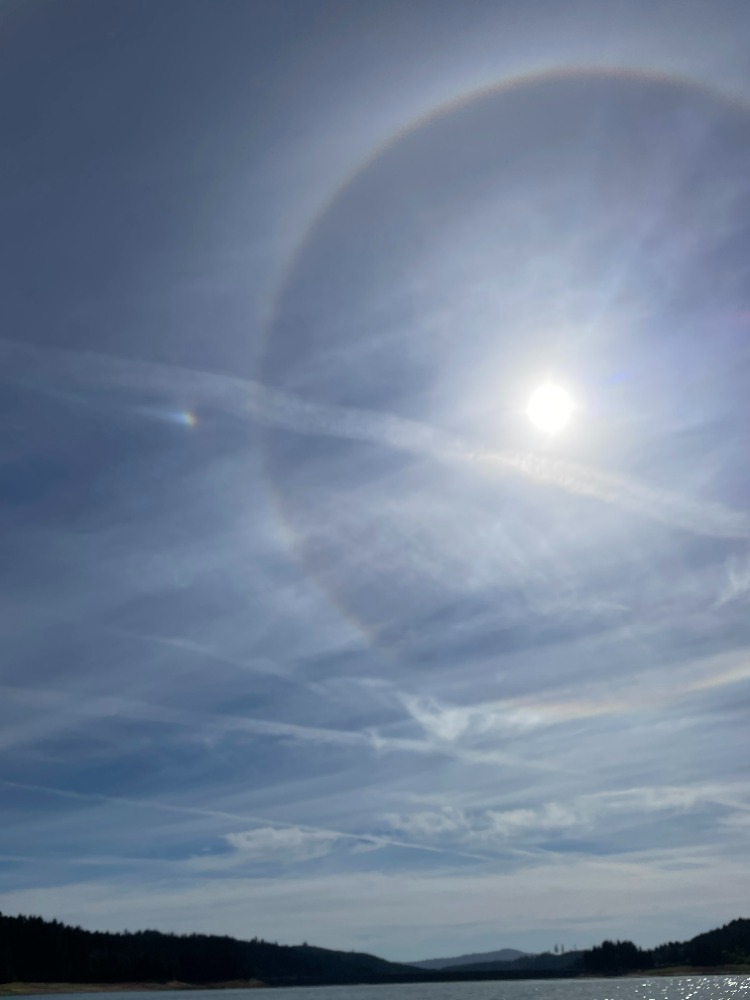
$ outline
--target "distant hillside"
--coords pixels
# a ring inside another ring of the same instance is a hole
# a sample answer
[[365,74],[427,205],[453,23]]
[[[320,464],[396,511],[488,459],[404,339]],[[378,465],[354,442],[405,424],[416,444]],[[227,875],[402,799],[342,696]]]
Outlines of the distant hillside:
[[0,914],[0,981],[91,983],[154,982],[178,981],[195,984],[234,980],[260,980],[267,983],[312,982],[341,983],[411,977],[419,972],[415,969],[361,953],[341,952],[308,946],[285,946],[258,940],[242,941],[229,937],[206,935],[176,935],[147,930],[134,933],[93,932],[36,917],[11,917]]
[[531,971],[540,972],[558,972],[578,970],[583,970],[583,951],[571,951],[560,954],[546,953],[535,955],[521,953],[520,957],[512,961],[485,961],[446,968],[444,971],[456,971],[481,973],[488,972],[506,972],[510,973]]
[[450,958],[441,958],[416,961],[408,964],[421,968],[438,970],[448,968],[454,968],[477,963],[496,962],[511,962],[527,954],[515,949],[505,948],[500,950],[481,953],[472,953]]

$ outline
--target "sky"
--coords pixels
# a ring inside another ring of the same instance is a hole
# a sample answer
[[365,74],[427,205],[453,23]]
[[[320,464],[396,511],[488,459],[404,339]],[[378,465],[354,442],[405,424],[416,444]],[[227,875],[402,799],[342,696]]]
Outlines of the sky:
[[[400,961],[509,947],[535,951],[625,936],[644,946],[687,937],[747,913],[750,794],[747,713],[750,703],[750,482],[746,463],[750,422],[750,69],[745,58],[750,9],[744,2],[461,2],[373,0],[5,0],[0,7],[0,636],[0,911],[58,918],[90,928],[213,932],[367,951]],[[575,404],[568,426],[553,436],[534,426],[525,410],[531,392],[551,382]]]

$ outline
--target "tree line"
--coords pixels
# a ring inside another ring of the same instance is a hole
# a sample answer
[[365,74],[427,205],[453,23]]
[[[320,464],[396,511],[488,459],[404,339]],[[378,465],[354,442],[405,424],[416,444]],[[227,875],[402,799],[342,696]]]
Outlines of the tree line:
[[[441,978],[439,974],[354,952],[341,952],[308,946],[285,946],[255,938],[243,941],[227,936],[198,934],[178,935],[149,930],[117,933],[87,930],[34,916],[0,916],[0,982],[134,983],[141,982],[179,982],[195,984],[256,980],[272,984],[402,980],[414,976]],[[685,942],[669,942],[650,950],[638,948],[632,941],[607,941],[580,954],[535,956],[556,965],[570,958],[569,974],[578,969],[597,975],[614,975],[672,966],[709,968],[725,965],[750,965],[750,919],[739,919]]]
[[633,971],[646,971],[652,969],[679,966],[698,968],[709,968],[728,965],[750,965],[750,919],[735,919],[720,928],[701,934],[686,942],[668,942],[652,949],[641,949],[630,941],[607,941],[583,953],[583,965],[586,972],[606,975],[618,975]]

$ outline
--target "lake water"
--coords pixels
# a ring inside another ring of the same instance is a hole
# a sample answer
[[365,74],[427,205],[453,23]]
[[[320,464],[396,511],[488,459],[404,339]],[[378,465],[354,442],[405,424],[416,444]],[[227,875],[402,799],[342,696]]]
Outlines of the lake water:
[[324,1000],[735,1000],[750,1000],[750,976],[713,976],[703,977],[557,980],[532,980],[508,982],[479,982],[286,988],[248,990],[144,992],[124,993],[120,992],[67,994],[68,1000],[241,1000],[267,1000]]

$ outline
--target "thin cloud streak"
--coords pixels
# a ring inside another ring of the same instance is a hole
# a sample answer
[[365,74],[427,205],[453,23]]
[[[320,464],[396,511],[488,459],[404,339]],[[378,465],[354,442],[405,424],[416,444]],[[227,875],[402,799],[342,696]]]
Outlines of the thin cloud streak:
[[498,451],[474,446],[471,442],[428,425],[389,414],[311,402],[256,381],[147,362],[126,360],[88,352],[33,348],[4,339],[0,341],[0,362],[27,386],[45,392],[54,391],[61,380],[88,390],[113,389],[161,394],[179,409],[193,411],[208,403],[238,417],[300,434],[332,437],[371,442],[445,461],[458,461],[526,479],[606,503],[696,534],[725,539],[750,539],[750,520],[747,515],[714,502],[698,501],[621,476],[544,455]]

